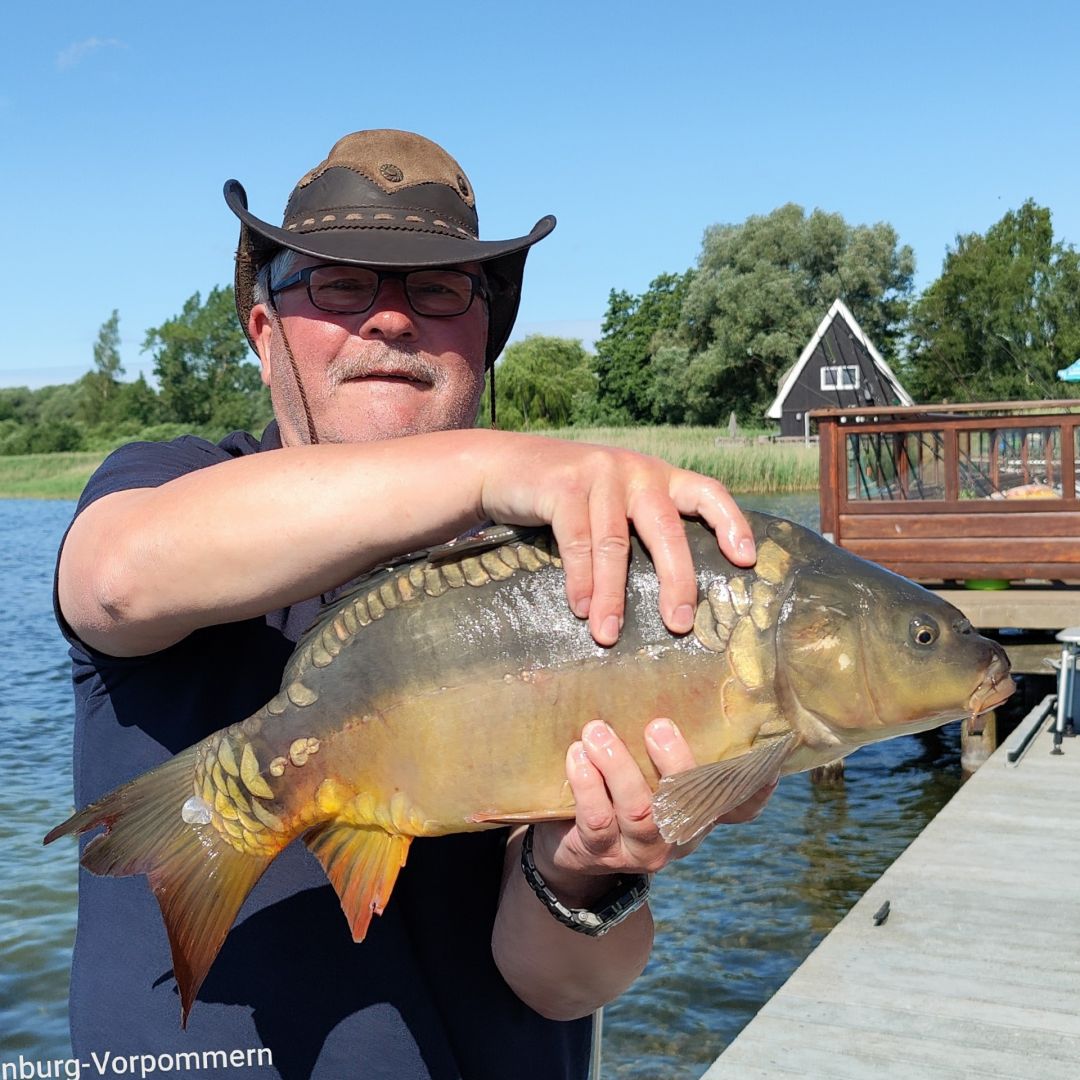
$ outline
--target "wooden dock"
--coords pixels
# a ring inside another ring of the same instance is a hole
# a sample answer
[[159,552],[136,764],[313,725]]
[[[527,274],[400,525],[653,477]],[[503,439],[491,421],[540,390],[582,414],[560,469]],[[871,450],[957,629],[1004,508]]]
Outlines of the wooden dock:
[[[1080,1074],[1080,758],[1080,738],[1065,739],[1062,756],[1051,756],[1052,734],[1041,729],[1016,766],[1006,760],[1039,718],[1033,713],[958,793],[817,948],[704,1075],[703,1080],[762,1080],[798,1077],[810,1080],[945,1080],[976,1077],[1015,1080],[1075,1080]],[[873,916],[889,901],[889,917],[879,926]]]

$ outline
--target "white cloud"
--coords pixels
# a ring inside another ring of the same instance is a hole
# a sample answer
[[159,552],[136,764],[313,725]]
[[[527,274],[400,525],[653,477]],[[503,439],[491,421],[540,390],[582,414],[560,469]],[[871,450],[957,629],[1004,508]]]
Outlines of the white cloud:
[[93,37],[77,42],[68,46],[56,55],[56,67],[60,70],[67,70],[78,64],[85,56],[102,48],[122,48],[127,47],[120,40],[113,38],[104,38]]

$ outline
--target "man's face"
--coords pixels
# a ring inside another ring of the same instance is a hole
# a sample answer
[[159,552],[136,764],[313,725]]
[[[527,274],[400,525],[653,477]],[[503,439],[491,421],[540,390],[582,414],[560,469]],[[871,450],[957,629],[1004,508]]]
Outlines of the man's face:
[[[401,280],[384,280],[372,308],[360,314],[334,314],[314,308],[304,287],[292,288],[275,295],[276,306],[294,357],[320,442],[363,442],[473,425],[483,386],[488,315],[486,303],[478,296],[463,315],[443,319],[418,315],[409,306]],[[265,305],[259,304],[252,309],[248,327],[260,353],[263,381],[269,387],[284,446],[308,443],[308,427],[297,385],[279,331]],[[300,256],[290,269],[296,271],[324,261]],[[458,268],[478,274],[477,264],[463,264]]]

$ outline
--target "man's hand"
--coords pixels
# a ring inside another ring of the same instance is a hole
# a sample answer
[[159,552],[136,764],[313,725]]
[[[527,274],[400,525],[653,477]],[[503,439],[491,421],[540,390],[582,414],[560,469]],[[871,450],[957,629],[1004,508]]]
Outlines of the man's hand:
[[552,525],[566,574],[566,590],[570,607],[579,617],[588,618],[591,632],[598,644],[612,645],[617,639],[624,615],[631,524],[652,557],[660,583],[659,609],[665,625],[674,633],[686,633],[692,628],[697,600],[697,582],[681,516],[701,517],[715,532],[723,554],[736,565],[750,566],[756,558],[751,530],[725,487],[716,480],[672,466],[662,460],[623,450],[512,434],[478,464],[483,474],[481,498],[483,517],[505,522]]
[[[576,820],[572,823],[547,823],[535,826],[534,857],[547,884],[571,907],[587,906],[610,886],[603,876],[619,873],[656,873],[673,860],[689,854],[700,840],[684,845],[669,844],[661,838],[651,815],[651,788],[624,743],[604,722],[594,721],[585,726],[581,740],[572,744],[566,758],[567,775],[576,801]],[[696,766],[689,746],[671,721],[663,718],[652,721],[646,729],[646,744],[650,757],[663,777]],[[760,813],[776,785],[768,785],[717,822],[730,824],[751,821]]]

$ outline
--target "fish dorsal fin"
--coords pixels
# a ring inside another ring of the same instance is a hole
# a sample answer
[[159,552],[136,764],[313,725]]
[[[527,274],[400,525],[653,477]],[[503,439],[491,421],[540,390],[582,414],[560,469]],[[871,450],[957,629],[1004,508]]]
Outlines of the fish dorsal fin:
[[761,743],[743,755],[716,763],[701,766],[663,778],[653,798],[653,817],[664,841],[682,844],[687,843],[715,822],[718,817],[742,804],[759,789],[778,780],[783,764],[798,740],[793,733]]
[[[403,558],[392,566],[385,566],[374,569],[349,585],[329,603],[324,603],[299,639],[284,671],[281,686],[285,687],[301,677],[313,665],[313,654],[319,647],[340,651],[341,643],[348,641],[357,630],[372,621],[369,599],[374,596],[382,602],[383,589],[388,587],[395,599],[399,593],[396,578],[404,571],[407,575],[409,567],[421,565],[427,552],[421,552]],[[337,632],[333,628],[335,621],[338,625]],[[331,637],[325,637],[329,630]],[[334,644],[335,637],[340,644]]]
[[445,560],[478,555],[483,552],[513,543],[524,542],[532,542],[540,534],[547,534],[547,529],[535,526],[520,526],[496,524],[468,534],[427,551],[426,557],[433,565]]
[[381,914],[386,906],[401,868],[405,863],[411,840],[409,836],[389,833],[376,826],[360,826],[338,823],[332,823],[308,831],[303,841],[321,863],[339,898],[355,942],[361,942],[365,936],[373,914]]

